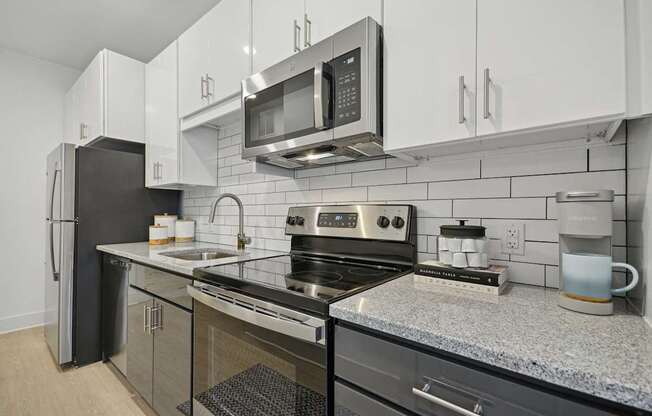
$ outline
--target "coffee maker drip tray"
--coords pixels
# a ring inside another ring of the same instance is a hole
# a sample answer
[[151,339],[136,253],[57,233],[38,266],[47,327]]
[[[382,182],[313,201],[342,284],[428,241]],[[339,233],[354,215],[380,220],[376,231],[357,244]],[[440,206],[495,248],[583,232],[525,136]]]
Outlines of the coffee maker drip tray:
[[558,305],[566,309],[578,312],[595,315],[609,315],[613,314],[613,303],[609,300],[601,300],[599,303],[594,300],[590,300],[585,297],[577,296],[562,292],[560,291]]

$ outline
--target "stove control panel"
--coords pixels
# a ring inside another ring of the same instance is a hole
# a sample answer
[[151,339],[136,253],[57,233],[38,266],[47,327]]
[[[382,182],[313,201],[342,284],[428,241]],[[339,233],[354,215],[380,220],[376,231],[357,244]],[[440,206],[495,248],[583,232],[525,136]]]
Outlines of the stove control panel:
[[288,215],[286,219],[286,235],[325,236],[331,237],[403,241],[408,240],[416,225],[413,220],[415,207],[408,205],[341,205],[337,206],[317,206],[295,207],[289,208]]

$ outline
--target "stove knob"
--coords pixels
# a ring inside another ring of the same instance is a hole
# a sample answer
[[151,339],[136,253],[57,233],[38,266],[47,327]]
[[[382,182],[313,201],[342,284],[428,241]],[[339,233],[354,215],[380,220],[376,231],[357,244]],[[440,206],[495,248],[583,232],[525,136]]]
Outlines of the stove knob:
[[403,227],[405,223],[405,220],[402,218],[398,216],[395,216],[392,220],[391,224],[392,224],[393,227],[399,229]]
[[304,217],[298,216],[296,218],[296,224],[300,226],[303,226],[305,221]]
[[390,220],[385,216],[379,216],[377,220],[377,225],[382,228],[387,228],[390,224]]
[[296,221],[297,218],[293,216],[288,216],[286,222],[289,225],[295,225]]

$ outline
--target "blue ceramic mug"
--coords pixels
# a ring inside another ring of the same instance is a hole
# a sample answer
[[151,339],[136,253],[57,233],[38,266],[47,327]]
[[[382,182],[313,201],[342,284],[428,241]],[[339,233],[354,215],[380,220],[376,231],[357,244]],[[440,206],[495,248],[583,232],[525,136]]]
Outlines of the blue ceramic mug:
[[[629,264],[613,262],[612,256],[589,253],[562,253],[563,291],[567,296],[581,300],[592,302],[609,302],[614,294],[622,294],[632,289],[637,285],[639,278],[637,270]],[[612,269],[616,267],[628,269],[632,274],[632,280],[629,285],[621,288],[612,289]]]

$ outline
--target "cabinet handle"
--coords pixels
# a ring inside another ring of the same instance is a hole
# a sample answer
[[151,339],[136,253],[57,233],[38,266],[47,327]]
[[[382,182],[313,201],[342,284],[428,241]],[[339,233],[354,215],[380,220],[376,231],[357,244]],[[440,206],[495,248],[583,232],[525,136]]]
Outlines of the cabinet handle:
[[301,29],[297,22],[296,18],[293,23],[294,27],[293,26],[294,34],[294,52],[298,52],[301,50],[299,46],[300,40],[300,35]]
[[144,319],[143,325],[143,329],[145,333],[151,333],[151,307],[146,305],[144,305],[144,309],[143,313]]
[[163,164],[159,162],[158,163],[158,178],[159,180],[163,179],[162,175],[163,171]]
[[[207,74],[206,74],[205,78],[206,82],[206,98],[209,98],[213,96],[214,94],[214,79]],[[213,85],[213,90],[211,93],[211,81]]]
[[304,47],[310,47],[311,45],[311,32],[312,24],[311,20],[308,19],[308,15],[304,13]]
[[483,118],[488,119],[491,115],[489,108],[489,94],[490,90],[489,86],[491,82],[490,75],[490,69],[485,67],[484,72],[484,86],[483,109]]
[[205,87],[206,81],[202,75],[201,80],[200,86],[201,88],[201,97],[202,99],[207,98],[207,96],[205,92]]
[[156,306],[151,309],[152,317],[152,321],[151,330],[152,332],[160,329],[161,331],[163,328],[163,324],[162,320],[163,316],[162,309],[163,311],[163,305],[161,304],[157,304]]
[[459,87],[458,109],[459,113],[458,114],[458,123],[463,125],[466,120],[465,117],[464,105],[465,103],[465,97],[464,95],[466,86],[465,88],[464,76],[462,74],[459,78],[459,84],[458,89]]
[[425,400],[445,408],[463,416],[483,416],[483,411],[482,407],[478,401],[472,411],[466,409],[441,398],[433,395],[428,392],[431,386],[428,382],[422,390],[413,386],[412,393],[417,396]]
[[156,170],[157,164],[155,161],[152,165],[153,175],[153,179],[155,180],[157,179],[157,175]]
[[87,139],[86,133],[85,131],[87,127],[87,125],[83,123],[80,123],[80,140],[84,140]]

